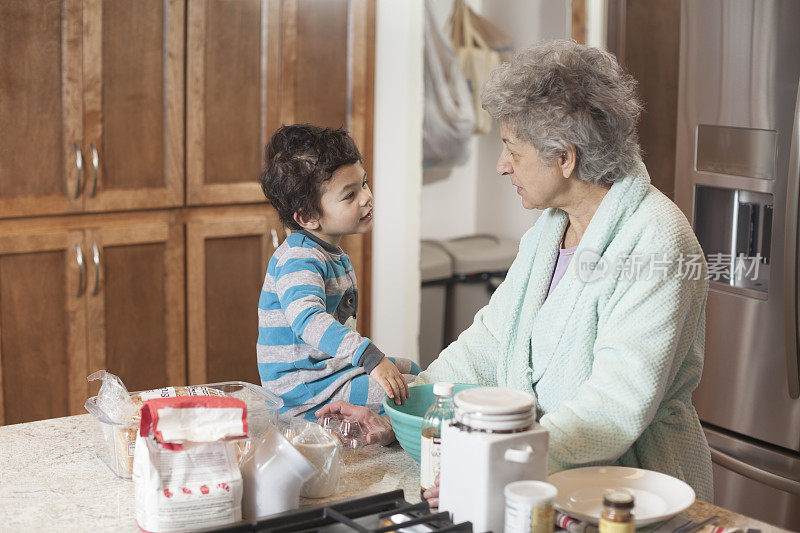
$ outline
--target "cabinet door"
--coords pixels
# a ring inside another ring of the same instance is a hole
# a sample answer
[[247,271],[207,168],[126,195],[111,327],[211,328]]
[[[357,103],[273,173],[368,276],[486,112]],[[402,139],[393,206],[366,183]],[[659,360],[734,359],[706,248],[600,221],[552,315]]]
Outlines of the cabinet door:
[[[375,4],[373,0],[272,0],[274,15],[281,20],[279,46],[276,61],[280,62],[280,83],[278,89],[279,123],[286,124],[307,122],[330,127],[344,127],[349,130],[362,155],[372,188],[377,187],[372,172],[373,91],[374,79],[374,34]],[[342,248],[349,254],[358,278],[360,296],[358,327],[360,334],[369,335],[370,323],[371,234],[349,236],[342,241]]]
[[81,48],[82,6],[81,0],[7,0],[0,3],[0,113],[0,218],[40,214],[65,213],[83,208],[82,186],[83,182],[81,147],[83,134],[82,104],[80,91],[82,71]]
[[80,413],[87,394],[85,283],[85,258],[82,231],[71,232],[56,231],[52,233],[0,235],[0,424],[13,424]]
[[187,294],[189,326],[189,380],[191,384],[235,380],[260,384],[257,366],[256,347],[258,332],[257,308],[268,261],[277,245],[286,237],[276,215],[270,215],[194,221],[187,224]]
[[83,29],[85,124],[86,209],[92,211],[104,211],[183,205],[184,125],[184,29],[185,9],[184,0],[85,0]]
[[105,369],[121,378],[130,391],[186,384],[183,227],[177,222],[159,222],[105,227],[87,231],[87,288],[89,360],[90,371]]
[[[268,135],[277,125],[267,125],[267,99],[275,96],[268,94],[268,63],[267,52],[268,28],[268,10],[266,0],[239,0],[235,2],[216,0],[190,1],[188,9],[187,62],[187,202],[192,205],[264,201],[263,195],[257,181],[262,165],[262,154]],[[270,21],[270,31],[277,21]],[[272,79],[277,71],[270,69]]]

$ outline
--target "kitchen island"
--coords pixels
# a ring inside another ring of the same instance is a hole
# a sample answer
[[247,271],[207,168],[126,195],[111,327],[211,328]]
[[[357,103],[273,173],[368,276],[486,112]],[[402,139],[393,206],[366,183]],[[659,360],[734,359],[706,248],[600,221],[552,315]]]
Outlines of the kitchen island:
[[[3,489],[0,493],[0,529],[5,532],[57,531],[139,531],[134,518],[134,482],[116,477],[96,455],[92,445],[94,432],[99,431],[92,416],[87,414],[0,427],[0,479]],[[304,499],[300,505],[311,506],[333,500],[403,489],[409,502],[419,502],[419,466],[396,444],[388,447],[370,446],[347,453],[339,494],[332,498],[316,500]],[[683,514],[696,522],[718,514],[718,525],[760,529],[763,533],[785,531],[709,504],[697,502]]]

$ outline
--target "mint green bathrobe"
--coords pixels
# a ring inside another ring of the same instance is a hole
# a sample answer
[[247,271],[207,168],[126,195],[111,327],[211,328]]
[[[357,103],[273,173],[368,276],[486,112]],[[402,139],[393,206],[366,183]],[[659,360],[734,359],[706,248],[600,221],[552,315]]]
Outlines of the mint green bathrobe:
[[[508,274],[487,305],[476,314],[474,322],[419,376],[418,383],[445,381],[509,387],[536,394],[542,424],[550,431],[549,472],[590,465],[619,465],[640,467],[666,473],[690,483],[699,498],[711,502],[713,491],[710,452],[690,397],[701,377],[704,349],[705,310],[707,291],[706,265],[699,245],[683,213],[651,184],[643,163],[634,174],[616,181],[603,199],[580,242],[568,270],[551,295],[547,295],[567,217],[564,211],[552,208],[545,211],[521,240],[519,252]],[[577,268],[595,253],[609,264],[608,273],[595,279],[579,275]],[[615,265],[626,265],[618,274],[612,274]]]

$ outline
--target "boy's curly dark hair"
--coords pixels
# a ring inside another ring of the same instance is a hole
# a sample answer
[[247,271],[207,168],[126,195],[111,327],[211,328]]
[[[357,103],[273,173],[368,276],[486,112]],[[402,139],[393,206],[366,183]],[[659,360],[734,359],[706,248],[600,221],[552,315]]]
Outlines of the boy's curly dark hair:
[[274,132],[265,150],[265,166],[259,178],[262,189],[266,197],[276,210],[282,223],[287,227],[296,230],[302,229],[293,219],[295,211],[314,218],[321,215],[321,208],[320,204],[322,184],[330,179],[335,171],[342,166],[363,162],[355,143],[346,130],[325,128],[308,124],[296,124],[281,127]]

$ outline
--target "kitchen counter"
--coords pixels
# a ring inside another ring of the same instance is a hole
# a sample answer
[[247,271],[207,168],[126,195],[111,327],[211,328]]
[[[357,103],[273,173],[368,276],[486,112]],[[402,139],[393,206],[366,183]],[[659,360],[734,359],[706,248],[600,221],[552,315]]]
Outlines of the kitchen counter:
[[[92,445],[92,432],[99,430],[89,414],[0,427],[0,480],[4,489],[0,493],[0,521],[3,531],[33,531],[57,529],[61,531],[139,531],[134,518],[134,493],[132,481],[119,479],[96,457]],[[418,465],[396,444],[388,447],[370,446],[347,453],[341,489],[333,499],[301,500],[301,505],[315,505],[328,501],[403,488],[407,501],[419,502],[419,484]],[[761,529],[762,533],[785,531],[706,503],[697,502],[683,514],[697,522],[715,515],[721,516],[718,525]]]

